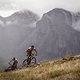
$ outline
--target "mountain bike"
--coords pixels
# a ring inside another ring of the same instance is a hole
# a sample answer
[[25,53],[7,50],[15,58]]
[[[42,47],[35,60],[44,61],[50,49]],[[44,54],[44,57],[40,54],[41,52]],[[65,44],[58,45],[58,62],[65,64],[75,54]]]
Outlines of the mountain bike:
[[23,60],[22,65],[24,67],[32,66],[32,65],[36,64],[36,57],[34,56],[27,56],[27,58]]
[[8,62],[9,66],[8,68],[4,70],[6,72],[11,71],[16,69],[15,65],[13,65],[9,63]]

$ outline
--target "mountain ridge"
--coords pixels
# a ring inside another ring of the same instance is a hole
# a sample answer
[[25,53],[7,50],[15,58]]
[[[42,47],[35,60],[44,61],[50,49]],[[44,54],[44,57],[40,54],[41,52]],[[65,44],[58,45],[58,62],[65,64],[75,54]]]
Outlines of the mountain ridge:
[[26,24],[30,24],[32,22],[33,23],[39,19],[39,16],[31,11],[27,10],[22,10],[24,11],[18,11],[7,17],[4,17],[0,16],[0,20],[4,23],[6,23],[8,21],[12,22],[17,21],[20,23]]

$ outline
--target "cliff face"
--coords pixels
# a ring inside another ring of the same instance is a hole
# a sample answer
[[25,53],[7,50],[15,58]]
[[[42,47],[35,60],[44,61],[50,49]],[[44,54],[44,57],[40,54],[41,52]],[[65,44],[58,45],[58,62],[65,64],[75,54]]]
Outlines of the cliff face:
[[78,13],[72,13],[72,26],[75,30],[80,31],[80,12],[76,12]]
[[67,54],[74,54],[74,55],[79,53],[80,51],[80,32],[74,29],[72,25],[73,25],[73,16],[70,12],[63,9],[56,8],[49,12],[44,14],[41,20],[37,22],[36,27],[32,34],[32,35],[29,36],[28,41],[26,37],[25,41],[22,44],[20,48],[18,48],[18,53],[22,53],[20,54],[21,56],[24,54],[22,54],[25,48],[27,48],[32,44],[34,44],[38,51],[38,58],[36,59],[40,60],[45,59],[50,59],[55,58],[61,56],[63,56]]
[[77,31],[72,28],[72,17],[71,13],[62,9],[56,9],[58,8],[54,9],[51,11],[43,15],[42,19],[37,23],[37,27],[36,34],[37,34],[36,36],[36,40],[35,42],[38,47],[39,52],[41,57],[41,59],[47,58],[49,59],[50,57],[50,59],[54,57],[57,57],[62,56],[68,53],[68,54],[70,53],[74,54],[75,52],[76,54],[80,52],[80,32]]

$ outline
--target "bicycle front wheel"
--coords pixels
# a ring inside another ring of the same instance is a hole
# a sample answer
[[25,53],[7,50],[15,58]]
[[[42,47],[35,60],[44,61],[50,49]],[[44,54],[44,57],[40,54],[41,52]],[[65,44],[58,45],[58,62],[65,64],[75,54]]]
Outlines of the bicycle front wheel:
[[36,64],[36,58],[34,56],[31,60],[31,63],[29,64],[33,65]]

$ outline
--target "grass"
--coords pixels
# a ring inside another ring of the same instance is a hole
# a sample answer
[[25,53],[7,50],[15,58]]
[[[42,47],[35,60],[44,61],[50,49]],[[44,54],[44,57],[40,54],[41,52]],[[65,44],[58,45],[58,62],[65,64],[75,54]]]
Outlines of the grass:
[[19,69],[15,71],[5,72],[1,72],[0,75],[0,80],[54,80],[52,79],[57,80],[80,80],[80,57],[70,57],[72,58],[62,59],[64,58],[57,60],[51,61],[47,61],[43,62],[38,65],[36,65],[32,67],[21,69]]

